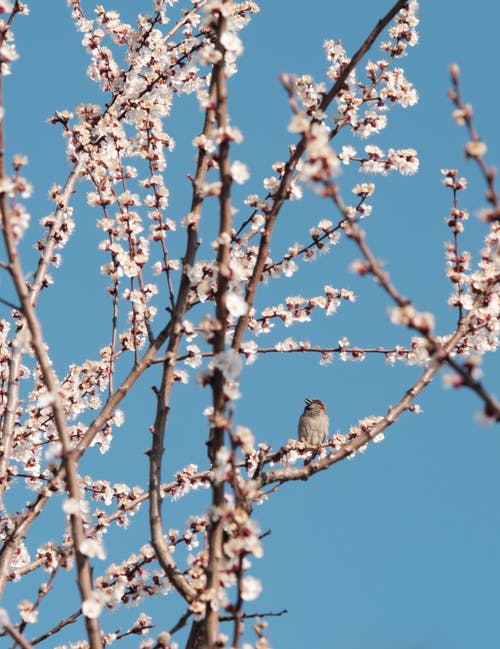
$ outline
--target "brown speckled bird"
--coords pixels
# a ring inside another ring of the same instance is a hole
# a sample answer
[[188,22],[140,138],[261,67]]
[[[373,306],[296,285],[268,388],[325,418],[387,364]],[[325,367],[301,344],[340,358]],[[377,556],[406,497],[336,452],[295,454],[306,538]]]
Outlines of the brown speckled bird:
[[[298,423],[298,439],[307,443],[313,446],[318,446],[324,442],[328,435],[329,431],[329,419],[326,413],[326,406],[320,399],[305,399],[306,405]],[[312,457],[305,462],[306,464],[313,460],[317,453],[314,453]]]

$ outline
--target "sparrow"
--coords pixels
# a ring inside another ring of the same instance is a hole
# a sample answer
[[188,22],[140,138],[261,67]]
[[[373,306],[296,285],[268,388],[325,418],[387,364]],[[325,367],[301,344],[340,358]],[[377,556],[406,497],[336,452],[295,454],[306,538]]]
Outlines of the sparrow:
[[[324,442],[329,432],[329,419],[326,413],[326,406],[320,399],[305,399],[306,404],[304,410],[299,419],[298,426],[298,439],[314,446],[318,446]],[[316,456],[318,452],[317,450],[304,464],[310,463]]]

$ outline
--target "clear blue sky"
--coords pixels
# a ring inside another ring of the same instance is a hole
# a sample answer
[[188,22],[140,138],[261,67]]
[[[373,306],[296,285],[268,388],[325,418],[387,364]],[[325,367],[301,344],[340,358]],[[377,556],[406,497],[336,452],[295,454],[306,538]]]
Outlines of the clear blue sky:
[[[253,568],[264,584],[263,595],[248,610],[289,610],[288,615],[269,620],[270,645],[275,649],[471,649],[490,649],[498,640],[498,604],[500,592],[499,430],[476,427],[474,416],[481,406],[473,395],[442,390],[439,380],[418,399],[425,413],[405,416],[388,431],[384,442],[306,483],[287,485],[255,512],[263,530],[273,529],[264,542],[265,555]],[[500,161],[498,126],[498,30],[500,5],[482,0],[463,7],[450,0],[421,3],[420,44],[403,62],[408,77],[417,87],[421,100],[415,108],[391,110],[387,131],[372,142],[383,147],[415,147],[422,165],[418,176],[375,178],[374,215],[366,223],[369,239],[399,287],[422,310],[436,311],[438,333],[446,333],[455,316],[446,305],[449,287],[444,277],[443,243],[449,236],[443,220],[450,208],[450,194],[441,186],[440,168],[457,166],[471,183],[461,200],[473,216],[484,204],[482,180],[461,152],[467,135],[450,120],[447,65],[454,61],[461,67],[464,97],[474,105],[477,129],[487,144],[490,164]],[[354,52],[375,23],[393,4],[386,1],[336,2],[318,0],[314,3],[262,2],[261,11],[242,35],[246,51],[240,62],[241,75],[231,81],[230,113],[246,137],[234,156],[248,163],[253,177],[244,192],[261,192],[260,178],[271,175],[271,163],[284,158],[292,139],[286,130],[290,110],[277,76],[282,72],[311,73],[319,80],[326,69],[322,46],[324,39],[341,39],[349,53]],[[59,131],[45,122],[52,112],[85,101],[105,102],[85,76],[86,59],[64,3],[31,3],[31,16],[15,20],[20,57],[6,86],[8,149],[30,156],[29,177],[36,190],[29,207],[34,221],[51,211],[45,195],[52,182],[63,183],[67,167]],[[414,381],[420,369],[385,366],[383,360],[373,357],[361,364],[335,362],[329,367],[319,367],[318,358],[268,355],[245,370],[235,421],[250,427],[258,439],[279,446],[294,435],[304,397],[321,398],[327,403],[334,429],[344,432],[364,416],[384,413]],[[110,307],[97,266],[105,261],[96,248],[95,213],[76,197],[77,234],[65,251],[63,268],[55,272],[56,285],[42,298],[41,311],[55,366],[61,375],[69,363],[91,357],[108,342],[109,328],[102,330]],[[331,346],[345,335],[357,346],[407,344],[409,333],[386,323],[387,298],[369,280],[352,277],[346,269],[357,252],[346,242],[295,278],[271,284],[260,302],[280,303],[288,294],[316,295],[326,283],[353,289],[359,298],[355,305],[344,305],[336,318],[318,318],[314,325],[279,330],[269,342],[289,336]],[[109,457],[94,454],[86,468],[97,477],[146,485],[146,460],[142,452],[150,443],[148,429],[153,419],[152,375],[143,380],[139,394],[125,401],[126,422]],[[193,383],[177,390],[169,432],[165,479],[190,461],[204,465],[205,420],[201,413],[211,397]],[[193,98],[183,98],[173,112],[170,130],[178,145],[168,162],[173,215],[178,219],[188,211],[189,183],[184,179],[193,167],[192,137],[200,131],[201,117]],[[305,241],[310,211],[317,215],[311,222],[330,217],[330,207],[311,197],[291,207],[282,231]],[[147,539],[145,510],[136,516],[124,542],[113,530],[106,539],[109,556],[121,560]],[[204,494],[166,507],[166,527],[180,528],[188,513],[205,509]],[[155,604],[160,629],[174,625],[179,608],[173,596]],[[71,578],[66,593],[53,596],[49,617],[70,614]],[[466,247],[475,254],[484,229],[472,218],[466,226]],[[485,384],[495,392],[499,384],[498,359],[487,358]],[[12,607],[20,587],[26,597],[34,599],[35,580],[30,586],[15,587],[4,605]],[[128,623],[120,614],[102,616],[107,632]],[[70,628],[57,644],[84,636],[79,628]],[[62,531],[60,518],[54,518],[54,541]],[[344,196],[348,196],[353,183],[345,177]],[[121,9],[122,2],[105,2],[105,7]],[[135,638],[116,646],[138,647]],[[40,624],[27,637],[37,635]]]

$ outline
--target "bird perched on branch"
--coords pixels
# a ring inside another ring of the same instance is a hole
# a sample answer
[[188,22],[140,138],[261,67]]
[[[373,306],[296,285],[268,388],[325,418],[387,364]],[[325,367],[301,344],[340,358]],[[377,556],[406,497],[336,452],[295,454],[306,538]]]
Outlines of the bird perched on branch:
[[[303,412],[299,419],[298,428],[298,439],[311,445],[318,446],[324,442],[329,432],[329,419],[326,413],[326,406],[320,399],[305,399],[306,404]],[[308,464],[318,455],[316,451],[304,464]]]

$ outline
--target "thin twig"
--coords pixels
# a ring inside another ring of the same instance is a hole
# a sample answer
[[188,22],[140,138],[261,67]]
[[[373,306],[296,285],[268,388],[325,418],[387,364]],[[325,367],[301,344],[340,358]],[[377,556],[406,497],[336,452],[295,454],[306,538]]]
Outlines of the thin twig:
[[[252,614],[246,613],[242,614],[241,619],[250,619],[270,617],[278,617],[289,613],[287,609],[282,609],[281,611],[277,612],[253,613]],[[234,620],[234,616],[221,616],[220,619],[221,622],[229,622]]]
[[36,637],[31,640],[31,644],[34,646],[59,632],[63,628],[69,625],[74,623],[82,614],[82,610],[80,609],[71,615],[63,620],[62,620],[48,631]]

